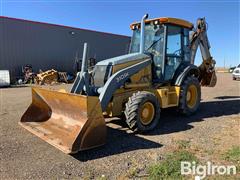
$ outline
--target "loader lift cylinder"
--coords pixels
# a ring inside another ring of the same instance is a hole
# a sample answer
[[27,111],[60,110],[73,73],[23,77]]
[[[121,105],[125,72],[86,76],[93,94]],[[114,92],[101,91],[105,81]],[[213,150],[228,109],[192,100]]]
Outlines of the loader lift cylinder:
[[79,94],[80,94],[83,89],[85,90],[86,94],[88,94],[90,93],[89,86],[89,77],[87,63],[87,55],[88,47],[87,43],[84,43],[83,55],[82,59],[81,72],[77,74],[77,76],[74,82],[70,92],[72,93]]

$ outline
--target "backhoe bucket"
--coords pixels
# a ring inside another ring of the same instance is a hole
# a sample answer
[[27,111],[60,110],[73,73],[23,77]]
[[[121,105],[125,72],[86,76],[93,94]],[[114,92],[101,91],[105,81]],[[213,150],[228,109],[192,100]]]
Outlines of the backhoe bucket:
[[200,82],[202,86],[213,87],[215,86],[217,82],[217,78],[216,73],[215,71],[209,72],[206,71],[202,72],[200,70],[201,75],[202,73],[201,77],[201,81]]
[[216,64],[215,60],[212,59],[212,57],[206,60],[203,60],[202,64],[198,67],[200,72],[200,80],[199,78],[201,85],[202,86],[213,87],[215,86],[217,82],[217,78],[215,68],[215,64]]
[[76,153],[81,150],[84,150],[96,147],[105,144],[106,136],[106,128],[105,121],[103,117],[100,103],[98,97],[90,96],[86,96],[67,93],[60,92],[38,88],[32,88],[32,104],[28,108],[21,118],[20,125],[31,132],[52,145],[64,152],[70,154]]

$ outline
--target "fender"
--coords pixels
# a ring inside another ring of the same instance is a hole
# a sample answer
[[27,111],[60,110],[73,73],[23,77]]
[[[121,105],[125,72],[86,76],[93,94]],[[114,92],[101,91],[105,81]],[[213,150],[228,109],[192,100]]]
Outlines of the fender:
[[173,78],[173,84],[177,86],[180,86],[186,77],[190,75],[193,75],[198,78],[200,74],[198,67],[192,64],[188,64],[188,65],[185,64],[184,66],[180,67],[179,71],[177,72],[175,76],[177,78]]

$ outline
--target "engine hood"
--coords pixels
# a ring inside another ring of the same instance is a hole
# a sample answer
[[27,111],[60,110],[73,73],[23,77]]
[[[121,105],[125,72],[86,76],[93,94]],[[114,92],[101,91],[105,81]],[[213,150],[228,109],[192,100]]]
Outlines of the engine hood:
[[145,60],[151,57],[145,54],[137,53],[130,53],[132,54],[128,54],[112,58],[101,61],[96,64],[97,65],[115,65],[125,63],[136,60],[141,60],[139,59]]

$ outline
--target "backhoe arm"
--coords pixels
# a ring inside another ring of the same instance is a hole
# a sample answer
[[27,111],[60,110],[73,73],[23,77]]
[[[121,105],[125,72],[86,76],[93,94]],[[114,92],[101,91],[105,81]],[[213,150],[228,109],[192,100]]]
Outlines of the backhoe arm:
[[191,58],[191,63],[194,64],[196,53],[199,45],[200,47],[201,54],[202,56],[202,60],[203,60],[202,64],[198,67],[200,72],[199,80],[202,86],[206,86],[213,87],[216,85],[217,80],[215,72],[215,61],[212,57],[210,53],[210,44],[208,40],[207,33],[207,24],[205,20],[205,18],[199,18],[197,21],[196,28],[194,31],[190,40]]

